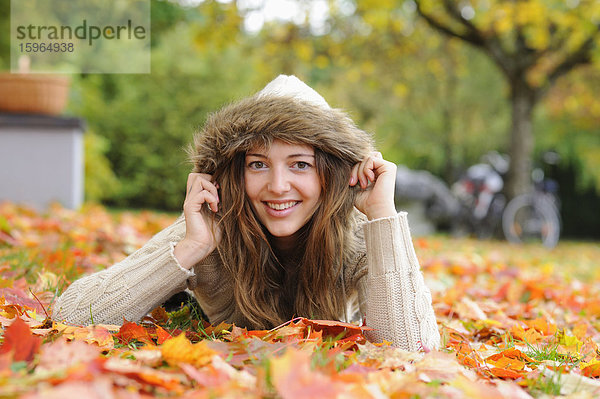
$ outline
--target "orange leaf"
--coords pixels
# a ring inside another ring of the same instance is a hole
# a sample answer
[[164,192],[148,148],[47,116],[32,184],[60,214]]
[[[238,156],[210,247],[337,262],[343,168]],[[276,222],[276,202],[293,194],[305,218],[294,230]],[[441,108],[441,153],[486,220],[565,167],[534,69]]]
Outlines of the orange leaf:
[[489,362],[499,368],[505,369],[509,369],[515,371],[519,371],[524,369],[525,365],[525,363],[517,359],[506,357],[502,357],[497,360],[493,361],[489,361]]
[[503,357],[521,360],[525,362],[532,363],[537,363],[537,362],[518,349],[514,348],[511,348],[490,356],[486,358],[486,361],[497,361]]
[[170,334],[160,326],[157,326],[156,332],[157,338],[157,344],[160,345],[164,343],[167,340],[173,337],[172,336],[171,334]]
[[3,343],[0,347],[0,354],[7,353],[12,351],[14,361],[31,361],[39,349],[43,339],[34,336],[26,323],[19,318],[16,318],[14,322],[5,330]]
[[513,338],[530,344],[534,344],[538,342],[544,338],[538,331],[533,328],[529,328],[525,331],[520,325],[516,325],[516,324],[511,327],[510,332]]
[[495,377],[501,378],[516,379],[523,377],[523,375],[515,371],[513,371],[509,369],[505,369],[494,367],[489,370]]
[[223,330],[229,330],[230,327],[231,329],[232,324],[226,323],[224,321],[215,326],[210,325],[205,328],[205,333],[209,335],[214,333],[217,334],[221,334]]
[[552,335],[556,333],[557,329],[556,325],[550,323],[544,318],[539,318],[532,320],[526,320],[525,323],[530,327],[535,329],[545,336]]
[[262,338],[269,333],[269,330],[249,330],[251,331],[246,331],[246,333],[244,333],[248,336],[251,336],[259,338]]
[[122,374],[135,379],[143,383],[164,388],[175,393],[182,394],[182,388],[178,376],[135,363],[130,360],[112,357],[103,365],[106,370]]
[[586,367],[581,370],[583,375],[587,377],[595,378],[596,377],[600,377],[600,363],[595,363]]
[[114,346],[114,340],[110,330],[116,331],[113,326],[107,325],[99,325],[84,327],[77,327],[54,322],[53,329],[60,333],[65,338],[69,340],[79,340],[84,341],[89,344],[94,344],[103,349],[112,349]]
[[108,329],[99,325],[88,327],[88,335],[84,341],[90,344],[97,344],[101,348],[108,349],[112,349],[114,346],[114,341],[113,336]]

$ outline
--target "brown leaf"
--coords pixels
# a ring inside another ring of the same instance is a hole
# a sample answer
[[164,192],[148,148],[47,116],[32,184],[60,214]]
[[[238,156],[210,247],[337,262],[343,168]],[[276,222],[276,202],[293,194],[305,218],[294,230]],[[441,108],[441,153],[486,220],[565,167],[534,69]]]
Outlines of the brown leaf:
[[169,317],[166,311],[163,307],[156,307],[151,313],[152,318],[158,323],[162,324],[166,323],[169,319]]

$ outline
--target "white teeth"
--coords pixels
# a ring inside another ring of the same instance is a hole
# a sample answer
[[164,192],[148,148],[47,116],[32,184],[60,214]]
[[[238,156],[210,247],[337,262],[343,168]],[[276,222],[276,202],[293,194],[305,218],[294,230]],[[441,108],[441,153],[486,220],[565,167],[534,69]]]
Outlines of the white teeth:
[[299,202],[297,201],[291,201],[289,202],[277,204],[268,202],[266,204],[272,209],[278,210],[282,210],[287,209],[297,204]]

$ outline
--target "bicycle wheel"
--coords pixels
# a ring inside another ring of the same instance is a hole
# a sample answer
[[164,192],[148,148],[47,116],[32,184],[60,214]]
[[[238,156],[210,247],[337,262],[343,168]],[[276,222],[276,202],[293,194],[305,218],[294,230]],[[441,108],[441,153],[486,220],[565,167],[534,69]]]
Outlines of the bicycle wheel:
[[503,213],[502,222],[502,226],[504,234],[507,240],[514,243],[533,242],[540,242],[545,246],[550,248],[554,247],[558,243],[560,231],[560,221],[558,211],[551,201],[541,195],[531,194],[523,194],[515,198],[508,203]]

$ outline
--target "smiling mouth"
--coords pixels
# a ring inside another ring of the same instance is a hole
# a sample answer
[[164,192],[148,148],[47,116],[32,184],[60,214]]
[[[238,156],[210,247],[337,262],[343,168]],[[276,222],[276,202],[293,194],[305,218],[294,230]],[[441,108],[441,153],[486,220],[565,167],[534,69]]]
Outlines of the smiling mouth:
[[290,202],[281,203],[277,203],[265,202],[266,205],[270,208],[274,210],[284,210],[292,207],[298,204],[300,202],[298,201],[288,201]]

